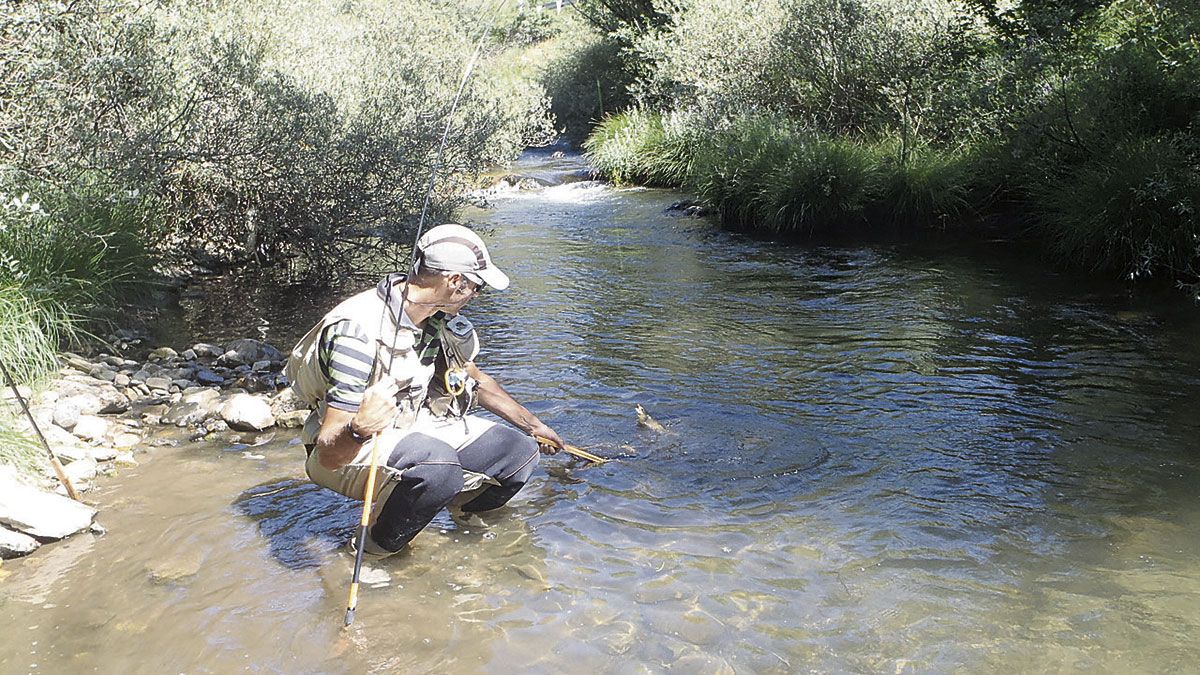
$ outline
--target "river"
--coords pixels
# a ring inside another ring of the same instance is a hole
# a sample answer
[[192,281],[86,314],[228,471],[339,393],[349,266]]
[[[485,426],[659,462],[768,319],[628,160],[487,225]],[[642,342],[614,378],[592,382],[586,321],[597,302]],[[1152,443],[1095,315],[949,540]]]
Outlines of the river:
[[[619,460],[593,468],[562,456],[545,457],[535,478],[505,511],[481,523],[457,524],[443,513],[406,553],[380,566],[390,580],[363,588],[356,624],[341,630],[351,559],[339,550],[357,521],[357,505],[304,482],[301,449],[287,430],[215,443],[191,443],[165,430],[138,455],[142,465],[98,482],[105,536],[81,535],[1,568],[1,672],[843,672],[1184,671],[1200,663],[1200,313],[1177,293],[1141,290],[1054,270],[1004,241],[796,246],[722,231],[711,222],[664,213],[679,194],[583,181],[493,195],[491,206],[466,211],[514,282],[509,291],[484,293],[467,310],[486,343],[479,363],[572,443]],[[286,347],[349,287],[317,294],[272,283],[213,279],[195,288],[171,328],[183,343],[252,335]],[[582,168],[579,158],[524,157],[515,170],[557,182]],[[642,404],[668,428],[661,435],[635,425],[634,405]]]

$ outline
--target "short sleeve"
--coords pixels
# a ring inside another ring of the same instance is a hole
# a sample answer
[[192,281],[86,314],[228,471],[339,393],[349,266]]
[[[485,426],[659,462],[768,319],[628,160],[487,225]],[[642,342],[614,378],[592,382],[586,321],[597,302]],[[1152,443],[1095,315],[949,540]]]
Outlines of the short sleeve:
[[361,404],[371,372],[374,359],[374,351],[364,330],[353,321],[343,319],[327,328],[322,338],[320,359],[329,384],[325,400],[329,407],[355,413]]

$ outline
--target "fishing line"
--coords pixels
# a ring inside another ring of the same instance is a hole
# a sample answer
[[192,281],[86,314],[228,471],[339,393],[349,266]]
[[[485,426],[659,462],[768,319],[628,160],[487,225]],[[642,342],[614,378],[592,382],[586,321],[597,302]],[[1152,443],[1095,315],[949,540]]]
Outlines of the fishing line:
[[[436,181],[458,105],[483,48],[484,41],[499,15],[499,10],[507,0],[498,0],[486,29],[476,39],[475,48],[465,68],[456,93],[446,117],[446,122],[433,163],[411,251],[411,258],[408,270],[410,276],[414,272],[418,257],[417,243],[422,235]],[[356,611],[358,591],[370,518],[377,471],[378,432],[370,438],[371,451],[356,553],[354,569],[344,623],[345,628],[352,624]],[[390,373],[394,364],[396,347],[406,304],[408,300],[410,278],[404,280],[404,287],[395,320],[395,325],[386,373]],[[390,307],[394,282],[389,282],[381,315],[378,335],[382,338],[383,330]],[[368,381],[375,380],[379,360],[377,352]]]

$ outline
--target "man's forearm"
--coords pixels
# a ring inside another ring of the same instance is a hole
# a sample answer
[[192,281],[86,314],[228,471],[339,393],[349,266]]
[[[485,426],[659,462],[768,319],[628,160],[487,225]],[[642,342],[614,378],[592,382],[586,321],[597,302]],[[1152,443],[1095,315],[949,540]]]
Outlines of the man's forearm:
[[350,463],[362,448],[362,444],[355,439],[351,432],[351,424],[353,420],[353,413],[330,409],[316,439],[316,450],[319,454],[318,460],[323,467],[330,470],[337,470]]

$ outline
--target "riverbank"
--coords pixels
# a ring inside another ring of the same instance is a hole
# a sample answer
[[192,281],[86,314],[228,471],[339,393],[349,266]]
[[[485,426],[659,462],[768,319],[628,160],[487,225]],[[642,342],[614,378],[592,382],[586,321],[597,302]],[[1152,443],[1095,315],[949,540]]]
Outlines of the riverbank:
[[[1130,155],[1128,176],[1112,175],[1101,185],[1049,191],[1043,186],[1009,184],[1014,167],[1001,168],[1003,149],[986,147],[955,151],[927,148],[905,151],[897,139],[867,140],[818,133],[781,118],[746,117],[716,131],[685,115],[665,115],[636,109],[609,117],[598,125],[584,145],[588,159],[603,177],[618,184],[682,189],[699,196],[701,207],[717,216],[725,228],[804,241],[846,240],[853,237],[938,232],[969,233],[974,228],[986,230],[982,236],[995,237],[996,222],[1007,223],[1003,237],[1025,239],[1045,258],[1104,277],[1171,282],[1194,292],[1198,289],[1196,240],[1200,232],[1191,204],[1200,201],[1189,167],[1177,171],[1184,195],[1169,197],[1154,192],[1152,184],[1174,157],[1169,152],[1150,162]],[[1084,204],[1075,192],[1093,195]],[[1028,166],[1019,172],[1036,173]]]
[[[282,371],[286,356],[276,347],[254,339],[237,339],[224,345],[197,343],[181,351],[168,347],[149,348],[146,335],[122,329],[88,358],[71,352],[60,355],[62,366],[46,385],[34,391],[24,387],[37,428],[36,432],[24,418],[14,423],[17,430],[34,439],[39,430],[63,463],[66,475],[81,494],[89,493],[96,477],[136,466],[149,456],[158,441],[148,439],[158,426],[171,426],[187,430],[190,441],[212,440],[222,436],[261,432],[276,426],[292,428],[301,426],[310,412],[293,397]],[[96,505],[81,505],[66,498],[66,488],[59,483],[40,446],[16,466],[0,467],[0,557],[9,558],[33,553],[43,542],[57,540],[90,529],[95,530]]]

